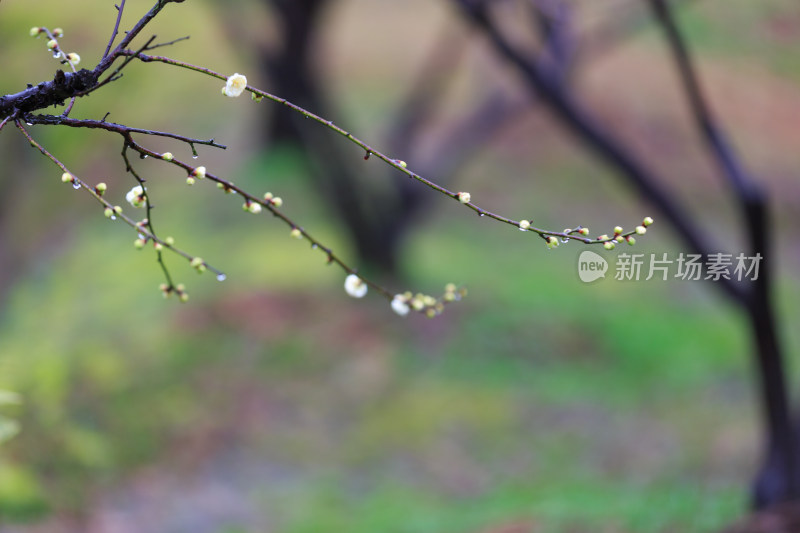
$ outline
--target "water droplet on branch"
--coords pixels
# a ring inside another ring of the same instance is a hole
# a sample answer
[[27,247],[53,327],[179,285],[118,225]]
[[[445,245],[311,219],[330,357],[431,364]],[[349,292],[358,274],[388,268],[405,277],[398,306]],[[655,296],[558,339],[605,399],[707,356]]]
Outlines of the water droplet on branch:
[[226,280],[226,275],[223,273],[221,273],[217,275],[216,279],[221,282]]

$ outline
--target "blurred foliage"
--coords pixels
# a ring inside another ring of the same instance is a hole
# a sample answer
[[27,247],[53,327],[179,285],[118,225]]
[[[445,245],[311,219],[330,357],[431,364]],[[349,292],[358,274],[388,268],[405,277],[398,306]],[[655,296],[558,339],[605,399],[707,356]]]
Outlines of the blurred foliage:
[[[239,210],[239,202],[199,184],[188,193],[181,180],[152,161],[141,162],[159,199],[157,228],[230,274],[224,285],[197,275],[180,260],[168,258],[178,280],[187,282],[192,299],[186,306],[160,300],[160,273],[150,251],[134,252],[132,232],[104,219],[88,198],[75,194],[42,159],[20,151],[8,128],[0,138],[4,158],[0,182],[24,179],[31,189],[20,201],[22,247],[66,220],[63,238],[34,250],[0,313],[0,388],[16,391],[25,402],[1,406],[0,436],[21,422],[22,432],[0,448],[0,517],[4,523],[87,515],[102,504],[144,519],[174,499],[195,502],[195,483],[228,480],[240,505],[266,513],[272,530],[294,533],[322,531],[461,532],[518,522],[535,531],[711,531],[740,514],[758,444],[747,333],[710,287],[680,282],[579,284],[574,269],[581,248],[573,244],[552,251],[442,200],[409,242],[405,261],[409,287],[432,292],[448,281],[470,284],[470,298],[436,321],[396,319],[383,300],[351,301],[340,288],[344,277],[275,224],[256,224]],[[248,135],[258,118],[250,108],[218,97],[218,83],[175,71],[164,84],[164,69],[134,65],[121,81],[76,108],[80,116],[99,117],[111,109],[113,120],[222,139],[232,147],[226,154],[201,150],[201,161],[224,170],[247,188],[273,190],[309,229],[341,249],[340,225],[325,212],[325,202],[307,188],[298,154],[289,150],[251,153]],[[606,173],[564,139],[522,126],[469,166],[459,183],[475,197],[509,213],[530,213],[545,226],[586,223],[599,230],[649,214]],[[52,1],[0,3],[0,44],[6,60],[0,92],[16,92],[25,82],[51,78],[55,65],[26,29],[39,23],[66,28],[65,42],[90,64],[104,45],[113,11],[98,9],[89,22],[83,10]],[[781,25],[789,2],[736,2],[736,10],[711,0],[681,14],[695,44],[706,53],[740,58],[746,49],[792,80],[799,73],[797,52],[760,35],[774,17]],[[321,63],[335,75],[331,85],[360,121],[380,123],[405,71],[384,57],[390,41],[368,47],[385,77],[350,59],[365,45],[352,30],[406,32],[409,24],[342,17],[329,31],[341,53]],[[227,46],[213,9],[198,3],[171,7],[154,32],[165,40],[191,32],[193,39],[169,50],[174,56],[225,71],[247,71],[245,56]],[[115,140],[89,133],[37,128],[33,133],[91,181],[107,180],[120,204],[127,188]],[[800,286],[791,275],[798,243],[788,239],[779,300],[788,325],[799,314]],[[696,183],[709,227],[724,232],[716,189]],[[677,251],[667,229],[656,225],[637,251]],[[266,531],[245,513],[215,530],[232,532]],[[163,501],[148,500],[135,491],[141,475],[152,487],[167,486]],[[411,2],[401,15],[412,21],[425,2]],[[791,354],[800,349],[798,333],[785,328]],[[129,18],[150,6],[148,2],[128,1]],[[378,3],[351,2],[343,10],[378,9]],[[346,86],[347,76],[373,82]],[[196,98],[208,92],[198,113]]]

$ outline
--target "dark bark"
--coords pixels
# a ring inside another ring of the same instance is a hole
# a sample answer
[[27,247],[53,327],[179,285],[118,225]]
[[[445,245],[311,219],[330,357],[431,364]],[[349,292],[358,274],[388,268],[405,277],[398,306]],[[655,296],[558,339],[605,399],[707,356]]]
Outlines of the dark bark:
[[20,113],[24,113],[46,108],[55,105],[63,105],[66,100],[93,87],[97,84],[99,72],[83,69],[74,73],[65,73],[61,70],[57,71],[53,81],[39,83],[34,86],[30,86],[25,90],[15,94],[0,96],[0,121]]

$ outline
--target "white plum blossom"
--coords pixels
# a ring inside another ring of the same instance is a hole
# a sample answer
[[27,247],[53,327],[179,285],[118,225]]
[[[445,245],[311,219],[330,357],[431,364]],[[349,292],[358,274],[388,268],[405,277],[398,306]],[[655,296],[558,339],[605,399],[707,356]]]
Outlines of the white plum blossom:
[[344,287],[348,295],[355,298],[361,298],[365,296],[368,290],[368,285],[355,274],[351,274],[346,277]]
[[139,208],[143,206],[145,202],[145,196],[143,187],[139,185],[132,188],[126,195],[126,200],[134,207]]
[[395,313],[401,316],[407,315],[410,309],[405,297],[399,294],[392,299],[391,306]]
[[243,93],[247,85],[247,81],[246,76],[236,73],[227,78],[226,84],[222,92],[229,97],[238,97]]

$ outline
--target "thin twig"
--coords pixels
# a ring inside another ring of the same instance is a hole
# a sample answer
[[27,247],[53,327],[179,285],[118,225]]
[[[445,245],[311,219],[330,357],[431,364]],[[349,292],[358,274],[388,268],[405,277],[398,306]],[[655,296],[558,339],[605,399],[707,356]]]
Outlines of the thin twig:
[[[452,191],[410,170],[405,162],[388,156],[342,128],[331,121],[317,115],[283,98],[254,87],[248,85],[245,90],[259,97],[267,99],[285,106],[341,135],[366,152],[367,157],[373,155],[407,176],[420,182],[434,190],[457,201],[461,202],[461,193]],[[119,55],[134,56],[144,62],[160,62],[198,72],[222,80],[227,80],[226,76],[207,68],[187,63],[167,57],[147,55],[140,52],[129,50],[122,50]],[[572,239],[587,244],[603,244],[608,241],[577,235],[563,231],[555,231],[531,226],[526,230],[544,237],[551,236],[563,239]],[[489,218],[512,226],[519,227],[520,221],[500,215],[471,202],[463,204],[480,216]],[[619,236],[626,237],[634,235],[635,231],[630,231]]]
[[115,24],[113,29],[112,34],[102,58],[108,57],[112,46],[115,39],[118,34],[120,24],[126,0],[121,0],[120,5],[115,5],[118,11],[118,13]]

